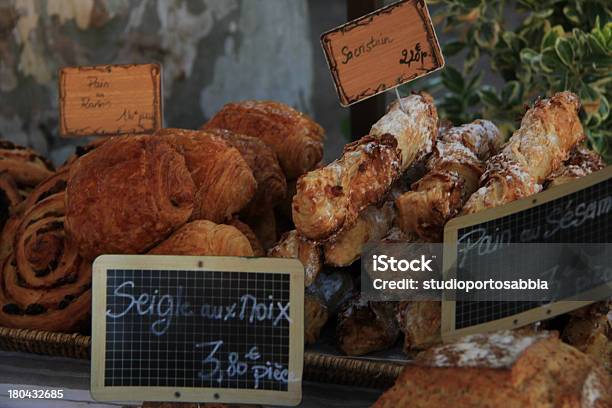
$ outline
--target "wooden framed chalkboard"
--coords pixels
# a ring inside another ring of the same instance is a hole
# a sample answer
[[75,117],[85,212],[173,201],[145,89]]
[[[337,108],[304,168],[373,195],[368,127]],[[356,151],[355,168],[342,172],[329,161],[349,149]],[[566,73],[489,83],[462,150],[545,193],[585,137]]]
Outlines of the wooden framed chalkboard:
[[[562,243],[573,244],[599,244],[612,243],[612,165],[597,172],[572,182],[560,185],[526,198],[495,208],[453,219],[445,226],[444,239],[444,274],[446,279],[453,278],[460,279],[461,268],[457,267],[462,245],[482,244],[490,247],[505,244],[531,244],[542,245]],[[537,301],[465,301],[448,295],[442,303],[442,340],[450,340],[466,334],[520,327],[538,320],[543,320],[578,308],[611,295],[612,282],[608,281],[585,289],[576,288],[575,293],[553,302]],[[520,261],[537,265],[542,259],[525,255]]]
[[150,401],[258,403],[280,405],[297,405],[301,399],[301,383],[303,364],[303,265],[295,259],[135,255],[105,255],[96,259],[93,268],[93,299],[91,391],[95,399],[109,401]]

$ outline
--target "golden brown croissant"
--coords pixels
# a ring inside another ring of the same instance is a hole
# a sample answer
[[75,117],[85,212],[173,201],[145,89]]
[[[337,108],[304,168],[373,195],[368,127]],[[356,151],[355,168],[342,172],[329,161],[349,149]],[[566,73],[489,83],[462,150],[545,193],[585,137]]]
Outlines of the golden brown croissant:
[[206,220],[197,220],[186,224],[177,230],[165,240],[148,252],[149,254],[166,255],[227,256],[253,256],[251,245],[246,237],[235,227],[228,225],[219,224]]
[[40,182],[53,174],[54,170],[50,162],[40,155],[31,149],[18,145],[6,140],[0,140],[0,173],[5,172],[12,177],[18,186],[22,188],[34,187]]
[[300,236],[295,229],[284,234],[276,245],[268,250],[268,256],[278,258],[296,258],[300,260],[304,267],[305,287],[310,286],[319,274],[322,268],[322,262],[321,249],[319,245]]
[[196,188],[195,193],[195,205],[191,219],[206,219],[218,223],[224,222],[243,209],[255,194],[257,184],[249,166],[238,150],[217,136],[203,131],[167,128],[158,130],[154,136],[158,136],[169,142],[184,158]]
[[10,252],[2,264],[0,284],[0,325],[7,327],[36,329],[63,332],[72,332],[81,328],[90,315],[91,288],[91,265],[79,256],[75,243],[65,234],[64,227],[65,199],[63,190],[43,197],[44,193],[36,190],[32,193],[40,198],[20,216],[12,219],[5,229],[11,229]]
[[228,222],[228,224],[236,228],[248,239],[250,244],[253,251],[253,256],[260,257],[266,257],[266,252],[255,234],[248,225],[242,222],[236,218],[235,218]]
[[573,147],[584,138],[578,112],[580,105],[579,98],[571,92],[560,92],[548,99],[539,100],[524,116],[520,127],[512,136],[501,152],[490,159],[480,182],[481,187],[468,200],[462,211],[465,214],[475,213],[483,209],[499,206],[535,193],[541,190],[541,185],[549,175],[560,167]]
[[401,156],[397,146],[396,138],[389,134],[378,137],[366,136],[357,141],[345,146],[342,157],[322,168],[307,173],[298,180],[297,191],[292,203],[293,220],[300,234],[310,239],[317,240],[329,239],[345,227],[352,225],[363,209],[382,200],[392,184],[400,175]]
[[316,342],[319,337],[322,328],[328,320],[329,316],[327,308],[320,299],[313,295],[309,294],[304,294],[304,340],[306,344],[312,344]]
[[429,94],[422,92],[401,99],[401,103],[397,100],[389,106],[387,113],[372,126],[370,134],[376,136],[381,136],[385,134],[392,134],[396,139],[398,148],[401,152],[401,168],[402,172],[408,169],[412,164],[431,152],[438,130],[438,115],[432,98]]
[[175,229],[186,222],[191,216],[194,205],[194,184],[184,159],[170,144],[162,139],[149,136],[126,136],[113,138],[71,165],[67,191],[66,228],[69,235],[76,243],[82,256],[90,260],[101,254],[142,253],[163,240]]
[[334,239],[325,243],[323,247],[326,264],[340,267],[349,265],[361,257],[362,250],[365,244],[370,241],[378,241],[383,238],[391,227],[395,216],[395,211],[393,201],[389,201],[379,206],[371,206],[365,209],[359,216],[354,224],[340,232]]
[[338,324],[336,328],[336,335],[339,349],[347,355],[355,356],[362,355],[381,350],[391,347],[397,340],[399,336],[399,331],[394,313],[395,307],[393,302],[369,302],[361,300],[358,295],[347,303],[338,315]]
[[606,166],[601,156],[583,145],[580,145],[571,151],[568,159],[561,167],[551,174],[548,178],[547,188],[566,183],[585,176],[589,174],[602,169]]
[[218,129],[210,128],[206,131],[223,139],[232,146],[238,149],[250,168],[257,183],[257,189],[254,196],[246,207],[242,212],[248,215],[256,216],[273,207],[284,198],[287,192],[287,185],[284,174],[278,162],[276,154],[271,148],[258,138],[242,135],[223,129]]
[[226,104],[212,119],[201,128],[220,128],[259,138],[267,144],[277,153],[279,161],[288,179],[294,179],[314,168],[321,159],[323,154],[324,131],[320,126],[307,116],[282,103],[270,101],[248,100],[235,103]]
[[491,155],[497,153],[503,141],[500,132],[492,122],[481,120],[477,120],[471,123],[447,129],[438,139],[434,151],[427,164],[429,171],[423,178],[412,185],[412,190],[401,195],[396,201],[399,227],[404,231],[416,233],[424,240],[435,242],[441,241],[444,224],[457,214],[468,198],[478,187],[478,182],[484,170],[482,163]]

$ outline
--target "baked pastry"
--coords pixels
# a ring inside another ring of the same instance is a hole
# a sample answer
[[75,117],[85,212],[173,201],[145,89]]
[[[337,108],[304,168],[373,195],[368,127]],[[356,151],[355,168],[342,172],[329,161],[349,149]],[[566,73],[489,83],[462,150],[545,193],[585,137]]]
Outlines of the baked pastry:
[[399,178],[401,173],[429,153],[437,134],[437,114],[432,98],[428,94],[422,93],[402,99],[402,104],[392,104],[386,114],[372,127],[371,134],[346,146],[341,158],[322,168],[308,173],[298,180],[297,191],[293,201],[293,219],[297,229],[303,236],[315,240],[333,239],[342,229],[353,224],[361,211],[370,205],[380,202],[393,183]]
[[355,356],[362,355],[389,348],[396,342],[399,336],[399,331],[395,316],[395,302],[372,302],[364,301],[357,295],[348,302],[338,315],[338,322],[336,330],[336,337],[339,349],[345,354]]
[[40,182],[53,174],[54,169],[51,163],[43,157],[31,149],[17,145],[7,140],[0,140],[0,173],[6,172],[15,182],[19,188],[23,189],[35,187]]
[[612,372],[612,300],[598,302],[571,312],[569,320],[563,331],[562,336],[563,340],[598,361],[610,372]]
[[275,215],[273,209],[268,209],[258,216],[244,217],[243,222],[248,225],[255,235],[262,246],[266,251],[275,245],[277,241],[277,232]]
[[112,138],[113,137],[100,137],[93,140],[83,146],[76,146],[73,154],[69,156],[66,160],[58,170],[58,171],[64,169],[68,167],[73,163],[80,157],[81,157],[100,146]]
[[310,286],[320,272],[322,267],[322,258],[321,249],[319,245],[300,236],[295,229],[284,234],[276,245],[268,250],[268,256],[276,258],[296,258],[300,260],[304,267],[305,287]]
[[149,254],[158,255],[189,255],[204,256],[208,255],[213,256],[253,256],[251,245],[246,237],[235,227],[228,225],[219,224],[206,220],[197,220],[185,224],[166,239],[149,251]]
[[195,185],[195,205],[190,220],[205,219],[218,223],[223,223],[244,208],[253,197],[257,188],[257,184],[250,168],[238,149],[233,147],[221,138],[207,132],[181,129],[166,128],[158,130],[155,135],[170,143],[183,157]]
[[501,134],[495,125],[489,121],[477,120],[472,123],[446,129],[437,140],[433,153],[427,163],[428,173],[420,180],[412,184],[412,190],[401,195],[396,201],[399,225],[402,230],[418,234],[422,239],[433,242],[441,242],[444,224],[457,214],[468,198],[478,187],[479,180],[484,170],[483,162],[498,151],[503,141]]
[[321,159],[323,155],[324,130],[309,117],[282,103],[270,101],[245,100],[240,102],[227,104],[204,125],[202,129],[217,128],[227,129],[232,131],[261,139],[277,153],[280,164],[284,171],[287,179],[295,179],[306,172],[312,170]]
[[315,296],[323,302],[330,316],[336,316],[337,314],[350,298],[354,296],[355,292],[355,285],[350,271],[345,268],[330,268],[323,271],[318,275],[311,285],[306,288],[306,292]]
[[227,223],[240,231],[248,240],[251,246],[253,252],[253,256],[258,257],[266,257],[266,252],[255,234],[249,226],[238,219],[236,217]]
[[297,191],[292,204],[293,220],[299,233],[308,239],[319,240],[330,239],[344,228],[353,224],[359,215],[365,208],[382,200],[393,183],[400,175],[401,156],[397,146],[396,138],[389,134],[378,137],[367,136],[345,146],[342,157],[322,168],[307,173],[298,180]]
[[441,324],[441,304],[437,301],[402,301],[397,304],[397,319],[400,329],[404,335],[404,344],[403,349],[406,354],[413,354],[417,350],[423,350],[441,342],[440,330]]
[[0,284],[0,326],[45,330],[57,332],[71,332],[78,331],[88,319],[90,314],[91,288],[91,264],[80,257],[75,242],[68,237],[64,230],[65,197],[62,191],[43,198],[25,211],[21,218],[14,218],[7,226],[14,238],[10,242],[11,251],[2,264]]
[[17,210],[17,206],[22,202],[23,198],[19,191],[17,186],[12,177],[8,175],[9,174],[5,172],[0,174],[0,229],[1,231],[6,222]]
[[401,103],[395,100],[389,107],[387,113],[372,126],[370,134],[374,136],[381,136],[385,134],[392,134],[397,139],[397,146],[401,153],[401,172],[407,170],[413,163],[418,161],[431,152],[438,133],[438,116],[432,97],[424,91],[401,99]]
[[78,247],[81,254],[88,261],[102,254],[131,254],[144,252],[163,240],[174,230],[183,224],[191,217],[194,206],[194,184],[184,159],[170,144],[162,139],[149,136],[124,136],[114,138],[76,161],[70,168],[66,200],[66,230]]
[[348,266],[361,257],[361,254],[364,246],[367,242],[380,240],[385,236],[392,225],[395,215],[395,211],[393,201],[389,201],[379,206],[374,205],[367,208],[361,213],[354,224],[340,232],[333,240],[327,242],[323,245],[323,249],[325,258],[325,263],[334,266]]
[[551,174],[548,178],[547,188],[548,188],[563,184],[585,176],[594,172],[602,169],[606,166],[602,158],[599,154],[583,145],[578,145],[571,151],[568,159],[561,167]]
[[487,208],[493,208],[538,192],[542,184],[550,174],[557,170],[567,158],[573,147],[583,139],[584,135],[578,113],[580,102],[578,97],[570,92],[560,92],[550,98],[537,101],[533,108],[529,109],[523,118],[520,127],[512,136],[501,152],[490,159],[487,164],[486,170],[480,181],[480,188],[469,198],[462,211],[463,214],[471,214]]
[[496,333],[467,336],[453,343],[433,348],[419,355],[414,363],[407,365],[396,381],[395,385],[386,391],[373,406],[377,408],[390,407],[437,407],[446,406],[450,403],[456,407],[599,407],[610,407],[612,403],[612,385],[611,378],[600,365],[576,349],[559,341],[554,335],[545,332],[533,335],[522,335],[508,330]]
[[257,183],[257,189],[253,197],[247,206],[241,212],[248,216],[256,216],[273,207],[283,199],[287,193],[287,185],[285,176],[280,166],[275,152],[261,140],[257,138],[235,133],[224,129],[220,129],[208,128],[208,132],[223,139],[230,145],[238,150],[250,168]]
[[310,294],[304,294],[304,340],[306,344],[312,344],[316,342],[319,337],[322,328],[328,320],[329,316],[327,308],[319,298]]

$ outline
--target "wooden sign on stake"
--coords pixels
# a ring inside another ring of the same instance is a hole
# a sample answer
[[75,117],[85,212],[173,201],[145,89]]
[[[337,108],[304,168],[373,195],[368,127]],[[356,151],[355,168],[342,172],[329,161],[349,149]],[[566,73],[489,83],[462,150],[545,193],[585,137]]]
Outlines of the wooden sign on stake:
[[430,73],[443,67],[444,61],[425,2],[421,0],[403,0],[352,21],[325,33],[320,38],[342,106],[347,106]]
[[136,64],[132,65],[111,65],[68,67],[61,69],[59,73],[59,87],[60,135],[64,137],[105,136],[128,134],[150,134],[162,127],[161,70],[159,64]]

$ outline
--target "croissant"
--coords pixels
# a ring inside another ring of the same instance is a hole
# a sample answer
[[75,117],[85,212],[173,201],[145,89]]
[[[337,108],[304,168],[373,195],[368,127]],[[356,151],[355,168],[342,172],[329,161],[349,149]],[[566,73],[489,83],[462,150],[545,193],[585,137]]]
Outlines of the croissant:
[[497,153],[503,141],[499,130],[489,121],[477,120],[472,123],[447,129],[438,139],[434,151],[427,164],[429,171],[423,178],[412,185],[412,190],[401,195],[396,201],[399,227],[404,231],[416,233],[425,241],[440,242],[444,225],[448,220],[456,215],[469,197],[478,187],[478,181],[484,170],[482,163],[491,155]]
[[495,207],[525,197],[541,190],[541,185],[549,175],[559,168],[568,157],[570,150],[585,137],[577,112],[580,106],[579,98],[571,92],[560,92],[548,99],[539,100],[524,116],[520,127],[512,136],[501,152],[488,161],[486,170],[480,181],[480,188],[469,198],[462,211],[465,214],[474,213],[483,209]]
[[253,251],[248,239],[236,228],[230,225],[216,224],[207,220],[197,220],[186,224],[177,230],[165,240],[149,251],[149,254],[165,255],[228,256],[253,256]]
[[362,355],[389,348],[396,342],[399,336],[399,331],[394,314],[395,307],[393,302],[370,302],[364,301],[357,297],[353,297],[344,307],[338,315],[338,322],[336,330],[336,336],[339,348],[343,352],[348,355],[355,356]]
[[580,145],[571,151],[568,159],[561,167],[551,174],[548,178],[547,188],[566,183],[582,177],[604,168],[605,164],[601,156],[595,152],[582,145]]
[[293,199],[292,208],[293,220],[299,233],[309,239],[322,240],[331,238],[346,226],[350,226],[357,218],[360,212],[368,206],[376,203],[382,199],[392,184],[400,175],[401,156],[397,148],[397,139],[391,135],[387,134],[379,137],[366,136],[357,141],[345,146],[342,157],[322,168],[307,173],[298,180],[296,194]]
[[300,236],[295,229],[284,234],[276,245],[268,250],[268,256],[278,258],[298,258],[302,263],[304,267],[305,287],[310,286],[318,276],[322,268],[322,264],[321,249],[319,245]]
[[365,209],[359,216],[354,224],[340,233],[331,241],[326,242],[323,247],[325,259],[325,263],[335,266],[348,266],[361,257],[362,250],[365,244],[370,241],[378,241],[383,238],[391,227],[395,216],[395,211],[393,201],[389,201],[380,206],[371,206]]
[[202,129],[220,128],[259,138],[267,144],[277,153],[280,164],[284,171],[287,179],[294,179],[314,168],[323,156],[323,149],[324,131],[320,126],[307,116],[282,103],[270,101],[247,100],[236,103],[227,104],[207,123],[203,125]]
[[233,219],[227,223],[240,231],[248,240],[251,245],[253,252],[253,256],[260,257],[264,257],[266,254],[266,252],[255,234],[248,225],[244,223],[237,219]]
[[238,150],[217,136],[203,131],[198,131],[168,128],[157,131],[155,135],[170,143],[184,158],[196,188],[195,193],[195,205],[191,219],[207,219],[217,223],[221,223],[227,220],[244,208],[255,194],[257,184],[249,166]]
[[251,215],[256,216],[273,207],[283,199],[287,193],[287,183],[283,172],[278,162],[277,156],[273,150],[260,139],[235,133],[222,129],[208,128],[207,132],[211,133],[223,139],[230,145],[238,150],[250,168],[257,183],[257,190],[248,205],[243,211],[246,215]]
[[[0,286],[0,325],[6,327],[35,329],[62,332],[71,332],[79,330],[88,319],[90,314],[91,288],[91,270],[90,263],[85,261],[79,256],[76,244],[64,232],[65,199],[63,190],[43,197],[44,193],[36,189],[33,193],[39,199],[18,218],[13,218],[5,228],[11,230],[9,254],[2,263]],[[47,187],[43,181],[43,188]]]
[[64,169],[68,167],[76,161],[80,157],[81,157],[100,146],[112,138],[113,137],[101,137],[95,139],[83,146],[76,146],[73,154],[69,156],[66,160],[58,170]]
[[148,136],[123,136],[111,139],[93,151],[80,158],[71,166],[66,195],[66,230],[78,247],[81,254],[85,259],[90,260],[101,254],[142,253],[163,240],[175,229],[186,222],[191,216],[194,206],[194,184],[183,157],[166,141]]
[[31,149],[18,145],[6,140],[0,140],[0,173],[6,172],[11,177],[20,188],[30,188],[34,187],[40,182],[53,174],[54,169],[50,162],[40,155]]
[[401,172],[407,170],[413,162],[418,161],[430,152],[437,136],[438,128],[438,115],[432,98],[428,93],[423,93],[411,95],[393,103],[389,107],[387,113],[372,126],[370,134],[376,136],[381,136],[385,134],[392,134],[396,139],[398,148],[401,152]]

